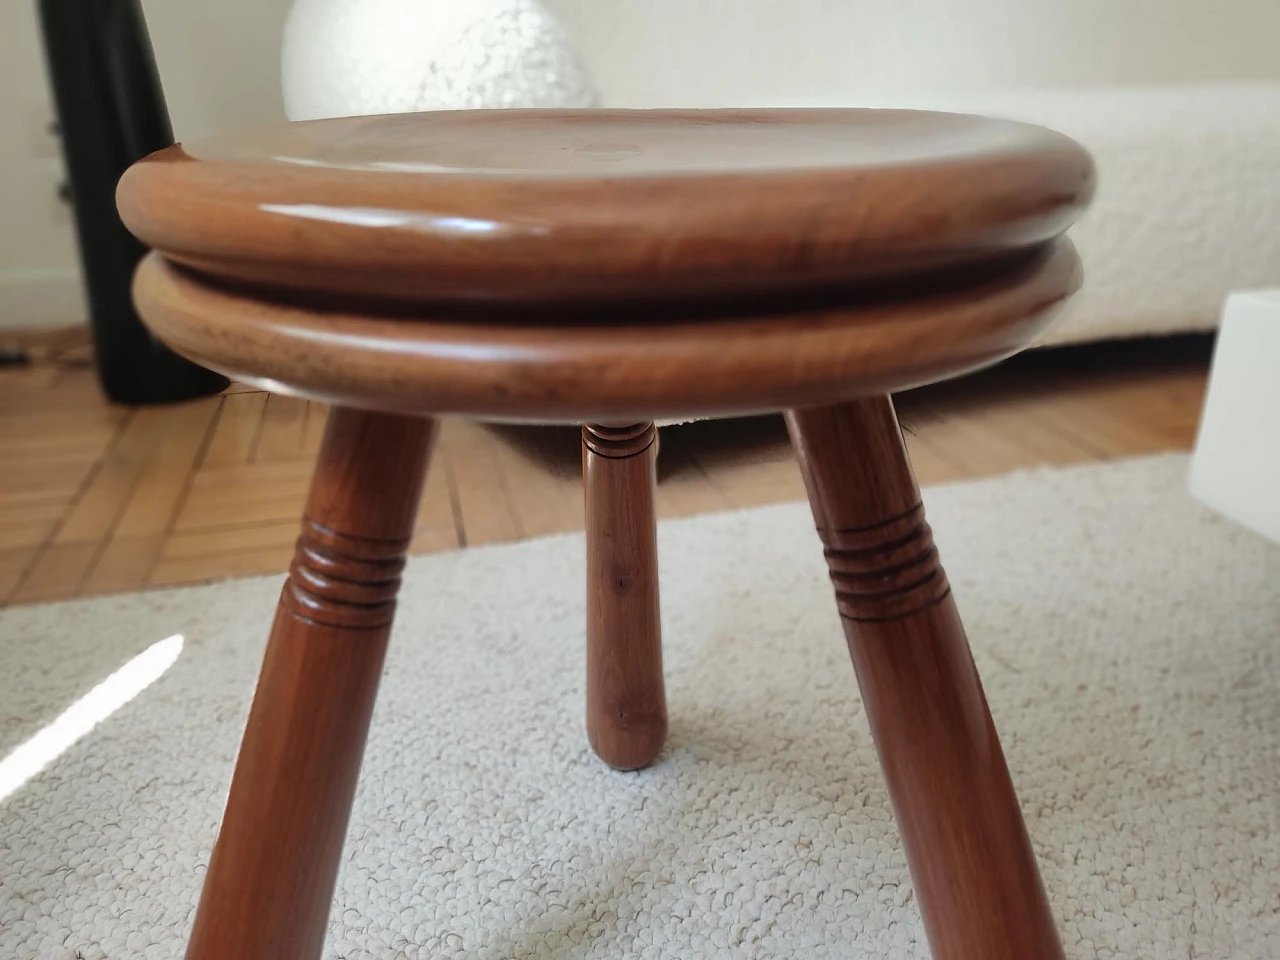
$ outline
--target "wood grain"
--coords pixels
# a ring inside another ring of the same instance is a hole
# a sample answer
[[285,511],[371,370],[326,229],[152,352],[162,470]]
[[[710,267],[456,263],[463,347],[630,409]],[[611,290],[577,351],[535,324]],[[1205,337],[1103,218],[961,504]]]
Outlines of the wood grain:
[[910,387],[985,366],[1020,350],[1052,320],[1056,309],[1080,286],[1079,260],[1069,242],[1060,240],[958,285],[907,287],[914,295],[853,301],[787,313],[682,317],[678,312],[599,324],[501,323],[419,314],[413,322],[369,312],[320,311],[232,292],[173,267],[154,253],[143,262],[135,280],[135,298],[149,327],[179,353],[236,378],[307,397],[391,412],[456,414],[530,422],[640,422],[651,419],[764,412]]
[[489,312],[502,305],[552,301],[661,302],[791,291],[981,259],[1052,239],[1073,222],[1092,194],[1094,175],[1089,155],[1067,137],[1027,124],[936,112],[850,110],[590,111],[457,111],[329,120],[261,128],[165,149],[131,168],[119,183],[118,202],[125,224],[148,245],[208,274],[300,290],[435,303],[473,301]]
[[652,422],[622,426],[584,425],[582,432],[586,527],[587,653],[586,725],[589,741],[599,757],[618,770],[635,770],[656,760],[667,735],[667,714],[663,674],[654,491],[658,450],[657,432]]
[[1063,953],[1008,771],[949,586],[938,559],[891,401],[883,396],[840,406],[792,411],[787,418],[825,552],[859,685],[901,832],[934,960],[1061,960]]
[[331,413],[289,578],[284,587],[237,763],[221,831],[209,865],[187,953],[188,960],[316,960],[320,956],[349,813],[393,615],[396,596],[435,429],[434,421],[366,414],[339,408]]

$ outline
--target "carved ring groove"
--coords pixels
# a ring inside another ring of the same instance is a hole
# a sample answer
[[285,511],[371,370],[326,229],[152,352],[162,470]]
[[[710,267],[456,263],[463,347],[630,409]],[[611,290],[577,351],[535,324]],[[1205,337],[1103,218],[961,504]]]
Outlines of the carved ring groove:
[[372,540],[344,535],[305,518],[282,598],[284,603],[295,615],[323,625],[352,628],[370,628],[383,626],[391,622],[409,540]]
[[616,459],[627,458],[644,453],[657,440],[657,429],[651,421],[622,426],[608,426],[597,424],[583,424],[582,429],[582,439],[585,446],[597,455]]
[[883,621],[905,618],[921,611],[945,598],[951,590],[940,563],[929,525],[925,522],[923,505],[918,503],[904,514],[871,527],[851,530],[819,529],[840,613],[844,618],[855,621]]

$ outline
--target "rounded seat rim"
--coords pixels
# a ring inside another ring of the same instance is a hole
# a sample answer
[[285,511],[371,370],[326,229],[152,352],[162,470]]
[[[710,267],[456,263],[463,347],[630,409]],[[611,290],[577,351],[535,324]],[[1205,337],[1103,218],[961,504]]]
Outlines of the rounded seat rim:
[[1080,260],[1069,240],[1061,237],[1021,256],[995,274],[969,284],[931,289],[917,295],[758,316],[623,321],[591,325],[477,321],[442,312],[414,319],[323,308],[260,298],[174,264],[155,251],[144,259],[134,279],[134,298],[149,329],[180,354],[234,379],[279,392],[366,410],[424,415],[453,414],[495,420],[550,423],[623,422],[767,413],[892,392],[960,375],[1008,357],[1032,343],[1082,281]]

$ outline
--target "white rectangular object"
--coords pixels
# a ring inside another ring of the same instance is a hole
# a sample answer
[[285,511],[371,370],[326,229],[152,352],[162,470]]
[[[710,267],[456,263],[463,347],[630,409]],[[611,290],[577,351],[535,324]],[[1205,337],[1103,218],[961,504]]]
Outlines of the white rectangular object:
[[1231,294],[1227,300],[1217,342],[1190,475],[1190,491],[1193,496],[1230,519],[1280,542],[1280,290],[1258,290]]

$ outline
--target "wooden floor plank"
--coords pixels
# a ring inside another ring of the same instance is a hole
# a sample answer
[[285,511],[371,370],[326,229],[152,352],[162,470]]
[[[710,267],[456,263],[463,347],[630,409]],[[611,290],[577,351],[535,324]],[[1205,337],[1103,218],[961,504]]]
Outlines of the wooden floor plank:
[[189,484],[189,478],[197,465],[218,409],[218,398],[205,398],[170,408],[173,412],[163,443],[143,470],[114,530],[114,536],[121,538],[143,538],[163,535],[169,530]]
[[948,419],[943,425],[930,432],[928,441],[947,460],[960,466],[965,477],[980,476],[985,468],[996,472],[1005,472],[1037,466],[1044,462],[1035,447],[1010,437],[996,425],[983,418],[957,416]]
[[743,465],[752,465],[764,462],[786,462],[795,459],[783,417],[778,415],[720,421],[705,421],[664,429],[670,434],[677,432],[692,456],[709,475]]
[[69,429],[85,430],[92,429],[113,430],[130,412],[124,408],[89,406],[73,403],[63,408],[42,400],[27,409],[6,409],[6,418],[11,424],[15,421],[20,422],[20,429],[26,433],[47,435]]
[[1051,429],[1094,453],[1097,458],[1104,459],[1151,454],[1171,449],[1173,445],[1146,425],[1110,408],[1105,397],[1091,396],[1067,396],[1052,404],[1044,403],[1029,404],[1025,412],[1028,417],[1043,422],[1047,429]]
[[185,559],[161,560],[152,571],[149,586],[170,586],[208,582],[228,578],[253,576],[265,574],[282,574],[287,570],[295,548],[291,545],[241,551],[213,556]]
[[310,484],[309,476],[255,478],[250,474],[222,484],[193,483],[183,508],[183,514],[218,510],[225,507],[249,502],[275,500],[305,496]]
[[39,522],[10,524],[0,528],[0,550],[18,549],[39,546],[48,540],[56,528],[56,521],[43,521]]
[[111,440],[116,430],[115,425],[101,425],[92,429],[82,429],[71,427],[53,434],[39,435],[15,433],[19,426],[0,416],[0,462],[13,458],[17,460],[37,460],[46,454],[71,454],[91,458],[100,453]]
[[655,508],[658,518],[680,517],[728,509],[733,505],[711,481],[690,450],[679,427],[660,429],[659,435],[658,482],[655,494]]
[[[327,409],[323,404],[273,399],[255,388],[237,387],[195,415],[188,405],[126,409],[105,402],[90,370],[0,371],[0,601],[22,602],[284,571],[290,560]],[[897,399],[913,464],[921,484],[981,476],[1039,464],[1060,464],[1187,448],[1193,440],[1204,393],[1207,353],[1150,359],[1145,346],[1138,359],[1112,361],[1070,351],[1021,360],[985,374],[900,395]],[[573,429],[495,427],[445,420],[410,551],[424,552],[583,528],[579,437]],[[781,417],[765,417],[662,428],[657,509],[664,518],[804,497]]]
[[268,394],[260,392],[226,394],[222,400],[216,425],[203,461],[203,466],[240,465],[248,464],[261,426],[264,412],[267,404]]
[[44,602],[77,596],[85,578],[99,549],[99,545],[95,543],[77,543],[61,545],[49,545],[37,556],[10,597],[10,602],[15,604]]
[[46,499],[75,497],[95,466],[93,458],[78,457],[73,460],[59,463],[11,464],[5,468],[0,478],[0,498],[12,494],[35,493]]
[[307,401],[294,397],[273,394],[268,397],[256,445],[251,460],[256,463],[297,460],[301,455],[307,415]]
[[768,460],[753,464],[744,464],[731,471],[717,472],[711,476],[711,483],[733,508],[740,509],[767,504],[799,500],[805,498],[805,491],[797,463],[791,458],[783,460]]
[[456,530],[437,526],[421,527],[414,531],[408,551],[409,555],[416,555],[433,553],[456,549],[459,545]]
[[932,429],[914,432],[904,430],[904,438],[907,447],[909,459],[918,482],[922,486],[932,484],[949,482],[965,478],[967,474],[963,467],[956,464],[948,458],[944,450],[939,449],[931,439]]
[[804,498],[804,488],[782,416],[741,419],[721,429],[718,423],[700,423],[675,429],[687,431],[684,438],[689,454],[709,480],[711,486],[733,509]]
[[39,549],[38,545],[30,545],[25,547],[8,549],[0,549],[0,606],[8,603],[14,590],[22,580]]
[[307,406],[306,422],[303,434],[301,453],[303,459],[314,459],[319,452],[329,412],[329,405],[316,401],[310,401]]
[[11,491],[0,494],[0,502],[6,506],[15,509],[19,509],[23,506],[34,506],[51,502],[58,502],[64,504],[69,510],[76,500],[75,494],[70,497],[44,489],[33,489],[31,490]]
[[138,409],[124,422],[114,443],[107,452],[88,484],[59,526],[54,542],[64,544],[101,541],[107,537],[132,494],[139,475],[145,465],[163,441],[165,434],[164,424],[167,416],[163,408]]
[[[986,414],[970,414],[960,418],[967,423],[982,427],[989,433],[996,433],[1010,443],[1024,448],[1028,453],[1028,458],[1039,465],[1065,466],[1097,459],[1096,452],[1072,436],[1053,429],[1046,429],[1041,424],[1031,420],[1020,410],[1007,404],[997,407]],[[978,468],[986,470],[986,465],[979,463]]]
[[300,459],[261,464],[235,464],[211,465],[205,460],[192,479],[192,491],[204,487],[220,488],[229,484],[241,483],[247,486],[262,482],[289,481],[309,483],[313,468],[312,461]]
[[[571,444],[576,453],[580,441],[575,432],[568,438],[563,430],[556,436],[549,430],[523,429],[515,433],[494,433],[493,454],[505,480],[509,495],[510,508],[523,537],[541,536],[583,529],[584,524],[580,460],[565,455],[565,448]],[[542,442],[554,445],[554,451],[541,454],[530,446]]]
[[90,596],[139,590],[148,585],[151,573],[158,561],[165,541],[163,537],[156,536],[144,538],[114,539],[108,541],[96,559],[80,589],[80,596]]
[[51,527],[61,520],[66,514],[73,498],[65,496],[48,499],[35,499],[24,502],[14,502],[6,498],[0,499],[0,528],[11,526],[22,526],[34,524],[47,524]]
[[259,550],[290,547],[298,540],[301,511],[288,520],[258,523],[245,527],[225,527],[176,533],[164,539],[160,561],[191,560],[234,553],[243,550]]
[[181,511],[176,519],[172,530],[174,534],[231,529],[244,529],[261,524],[272,524],[299,521],[305,504],[307,487],[299,484],[294,492],[266,499],[248,499],[243,501],[221,500],[214,502],[198,501],[193,509]]
[[57,370],[53,366],[41,365],[30,365],[23,367],[14,367],[5,369],[0,380],[0,398],[8,402],[17,402],[28,397],[41,394],[50,388],[57,378]]
[[[415,524],[413,546],[414,552],[424,552],[435,549],[449,549],[459,546],[459,530],[450,493],[448,472],[443,451],[437,451],[430,465]],[[443,546],[426,546],[439,544]]]
[[514,513],[503,465],[495,455],[493,437],[480,425],[456,419],[444,421],[438,449],[446,454],[452,474],[461,524],[467,545],[476,545],[517,539],[523,534]]

